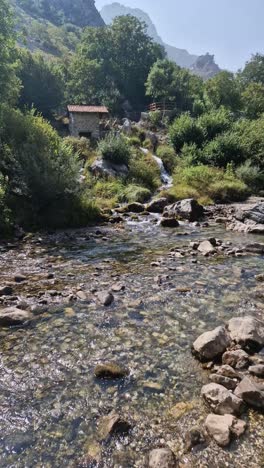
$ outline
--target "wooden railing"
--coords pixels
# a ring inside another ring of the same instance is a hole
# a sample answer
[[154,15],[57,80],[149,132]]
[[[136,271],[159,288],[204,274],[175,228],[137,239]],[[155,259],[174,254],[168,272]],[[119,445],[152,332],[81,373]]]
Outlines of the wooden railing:
[[154,102],[148,106],[148,111],[150,112],[161,111],[165,112],[174,110],[176,107],[176,102]]

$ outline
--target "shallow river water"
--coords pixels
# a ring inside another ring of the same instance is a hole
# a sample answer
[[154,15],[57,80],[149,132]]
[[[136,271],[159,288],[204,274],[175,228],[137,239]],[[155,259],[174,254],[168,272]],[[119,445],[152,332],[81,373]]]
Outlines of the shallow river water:
[[[197,263],[193,263],[193,257],[173,258],[169,255],[170,248],[186,246],[190,241],[213,236],[237,244],[261,241],[261,238],[225,232],[221,226],[202,229],[185,226],[180,229],[165,230],[149,222],[127,224],[124,229],[100,228],[102,235],[96,235],[96,229],[72,232],[61,237],[43,236],[42,241],[23,243],[1,252],[1,280],[10,280],[16,271],[22,273],[30,278],[26,285],[19,285],[17,294],[30,300],[37,294],[43,299],[49,290],[62,291],[61,305],[49,306],[27,328],[0,330],[0,467],[82,467],[80,460],[88,453],[102,451],[101,466],[109,468],[145,467],[145,455],[152,448],[168,445],[182,453],[184,431],[203,421],[207,412],[199,398],[201,385],[208,382],[208,374],[192,356],[190,349],[193,341],[201,333],[223,323],[233,316],[251,314],[263,317],[264,311],[263,294],[254,277],[263,271],[263,256],[199,258]],[[250,426],[246,436],[226,451],[214,446],[186,457],[186,466],[217,467],[263,467],[263,416],[249,413]],[[114,409],[131,422],[133,428],[126,437],[113,437],[102,443],[97,438],[97,426],[99,418]],[[95,365],[110,359],[130,368],[130,375],[125,381],[100,383],[94,379],[93,372]],[[95,290],[106,291],[117,282],[124,284],[125,290],[114,294],[114,303],[106,308],[97,302]],[[178,421],[169,416],[170,408],[180,402],[187,402],[189,410]],[[87,294],[87,300],[65,303],[65,297],[80,288]],[[42,277],[44,272],[54,272],[54,279],[51,285]],[[177,235],[181,230],[188,234]]]

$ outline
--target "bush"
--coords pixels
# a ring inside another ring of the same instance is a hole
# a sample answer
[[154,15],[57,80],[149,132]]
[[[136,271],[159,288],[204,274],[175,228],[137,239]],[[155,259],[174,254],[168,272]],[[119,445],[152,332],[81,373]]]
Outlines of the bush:
[[128,165],[130,160],[131,155],[131,151],[128,143],[123,135],[117,135],[113,132],[107,135],[104,140],[101,140],[98,145],[98,150],[102,157],[102,158],[115,164],[123,164]]
[[219,109],[211,111],[202,115],[198,120],[199,126],[203,129],[205,136],[205,140],[211,140],[215,138],[219,134],[225,132],[229,130],[232,124],[232,113],[223,107]]
[[236,165],[240,164],[244,161],[245,157],[241,148],[240,142],[236,134],[232,132],[228,132],[219,135],[213,140],[206,144],[200,152],[199,159],[201,163],[223,168],[225,168],[228,163],[232,162]]
[[65,145],[70,147],[73,152],[73,153],[77,154],[79,158],[85,162],[90,159],[95,157],[96,155],[92,148],[89,140],[85,138],[78,138],[69,136],[69,137],[64,138],[63,142],[64,141]]
[[252,165],[258,166],[260,169],[260,171],[264,171],[264,116],[258,119],[252,121],[244,119],[237,122],[237,123],[234,127],[234,133],[240,145],[241,151],[243,155],[243,160],[239,162],[243,162],[248,159],[251,161]]
[[109,180],[101,179],[96,181],[93,179],[91,180],[90,189],[91,196],[96,203],[97,203],[99,207],[106,207],[111,208],[115,206],[118,202],[122,201],[124,189],[124,186],[121,180],[112,178],[114,179]]
[[170,173],[172,173],[174,168],[175,168],[176,162],[176,154],[174,150],[171,146],[163,145],[165,146],[159,146],[157,150],[157,155],[163,162],[165,169]]
[[236,173],[237,177],[243,181],[250,189],[255,194],[259,193],[259,191],[264,190],[264,172],[261,172],[259,167],[257,166],[252,165],[251,161],[248,160],[242,165],[237,168]]
[[159,127],[161,125],[162,119],[162,112],[158,110],[150,112],[149,113],[149,119],[151,123],[154,127]]
[[161,183],[160,176],[160,169],[158,165],[154,159],[150,155],[142,156],[137,155],[131,160],[130,165],[129,178],[133,183],[138,184],[147,188],[151,190],[155,190],[159,187]]
[[151,191],[148,189],[144,187],[138,186],[140,185],[129,184],[124,190],[123,194],[124,196],[124,201],[131,203],[132,202],[146,203],[150,198],[151,196]]
[[174,173],[173,179],[174,185],[170,192],[176,199],[180,199],[192,197],[204,202],[205,199],[207,203],[214,202],[228,202],[242,200],[246,198],[248,194],[248,189],[246,185],[235,177],[230,171],[228,172],[208,166],[201,165],[199,166],[194,166],[181,168],[177,168]]
[[0,175],[0,239],[7,236],[7,235],[11,233],[12,226],[11,219],[11,214],[9,209],[7,208],[6,203],[6,184],[2,175]]
[[182,114],[179,118],[175,119],[169,130],[170,138],[174,148],[177,153],[182,149],[184,144],[190,144],[195,143],[198,147],[201,146],[205,139],[204,131],[199,124],[197,120],[193,119],[189,114]]
[[130,145],[131,146],[135,146],[133,147],[139,148],[141,146],[141,142],[140,138],[136,136],[133,136],[129,138],[128,141]]

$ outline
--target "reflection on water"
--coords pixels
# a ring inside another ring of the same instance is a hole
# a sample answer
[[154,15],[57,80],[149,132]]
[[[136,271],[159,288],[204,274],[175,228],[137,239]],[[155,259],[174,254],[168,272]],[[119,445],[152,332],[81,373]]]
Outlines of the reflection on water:
[[[170,247],[182,246],[197,238],[214,236],[234,240],[234,234],[225,233],[219,228],[201,232],[181,227],[188,235],[176,236],[176,230],[164,230],[148,223],[128,225],[124,231],[105,232],[109,239],[82,238],[76,234],[67,243],[30,249],[28,255],[43,263],[52,257],[62,284],[72,286],[80,283],[85,290],[105,290],[118,280],[126,285],[125,292],[115,293],[115,303],[109,308],[102,308],[94,300],[60,307],[45,314],[27,329],[1,331],[0,399],[1,403],[0,424],[0,465],[11,467],[51,467],[76,466],[89,444],[96,439],[96,425],[99,417],[116,408],[134,421],[134,428],[129,436],[103,445],[103,466],[132,467],[156,437],[155,426],[171,407],[180,401],[191,401],[198,398],[201,386],[208,378],[190,354],[190,346],[197,335],[221,323],[234,315],[256,313],[255,275],[263,271],[263,256],[253,256],[238,258],[200,259],[197,264],[192,263],[192,258],[171,259],[168,255]],[[115,360],[129,367],[132,375],[124,382],[100,384],[93,379],[94,365],[105,360]],[[251,242],[252,238],[244,235],[235,239],[237,243]],[[190,292],[180,294],[179,287],[190,287]],[[159,267],[150,266],[156,259],[162,259]],[[161,285],[157,278],[158,274],[162,276]],[[8,253],[8,259],[17,254]],[[161,436],[157,428],[158,441]]]

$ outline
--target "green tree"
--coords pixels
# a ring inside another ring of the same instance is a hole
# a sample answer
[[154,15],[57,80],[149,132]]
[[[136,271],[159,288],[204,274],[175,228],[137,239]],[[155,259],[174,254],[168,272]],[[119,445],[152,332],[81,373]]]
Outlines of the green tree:
[[256,53],[258,54],[253,55],[251,59],[246,64],[243,70],[239,72],[239,77],[243,84],[248,85],[250,82],[261,83],[264,85],[264,54]]
[[21,49],[19,52],[20,65],[18,73],[21,83],[21,90],[18,103],[20,108],[29,108],[33,107],[44,116],[49,117],[55,109],[59,107],[63,100],[64,83],[63,82],[62,75],[59,70],[53,62],[49,62],[40,54],[31,54],[30,52]]
[[205,135],[204,131],[196,119],[192,118],[187,112],[186,114],[182,114],[179,118],[175,119],[169,130],[170,138],[172,144],[176,152],[180,152],[185,144],[196,144],[198,147],[202,145],[205,139]]
[[208,102],[212,107],[218,109],[221,105],[229,109],[234,112],[237,112],[241,107],[241,98],[239,82],[236,78],[233,73],[226,71],[222,71],[214,77],[207,81],[205,85],[205,95]]
[[255,119],[260,117],[264,112],[264,84],[260,83],[251,82],[245,89],[242,94],[242,102],[246,117],[250,119]]

